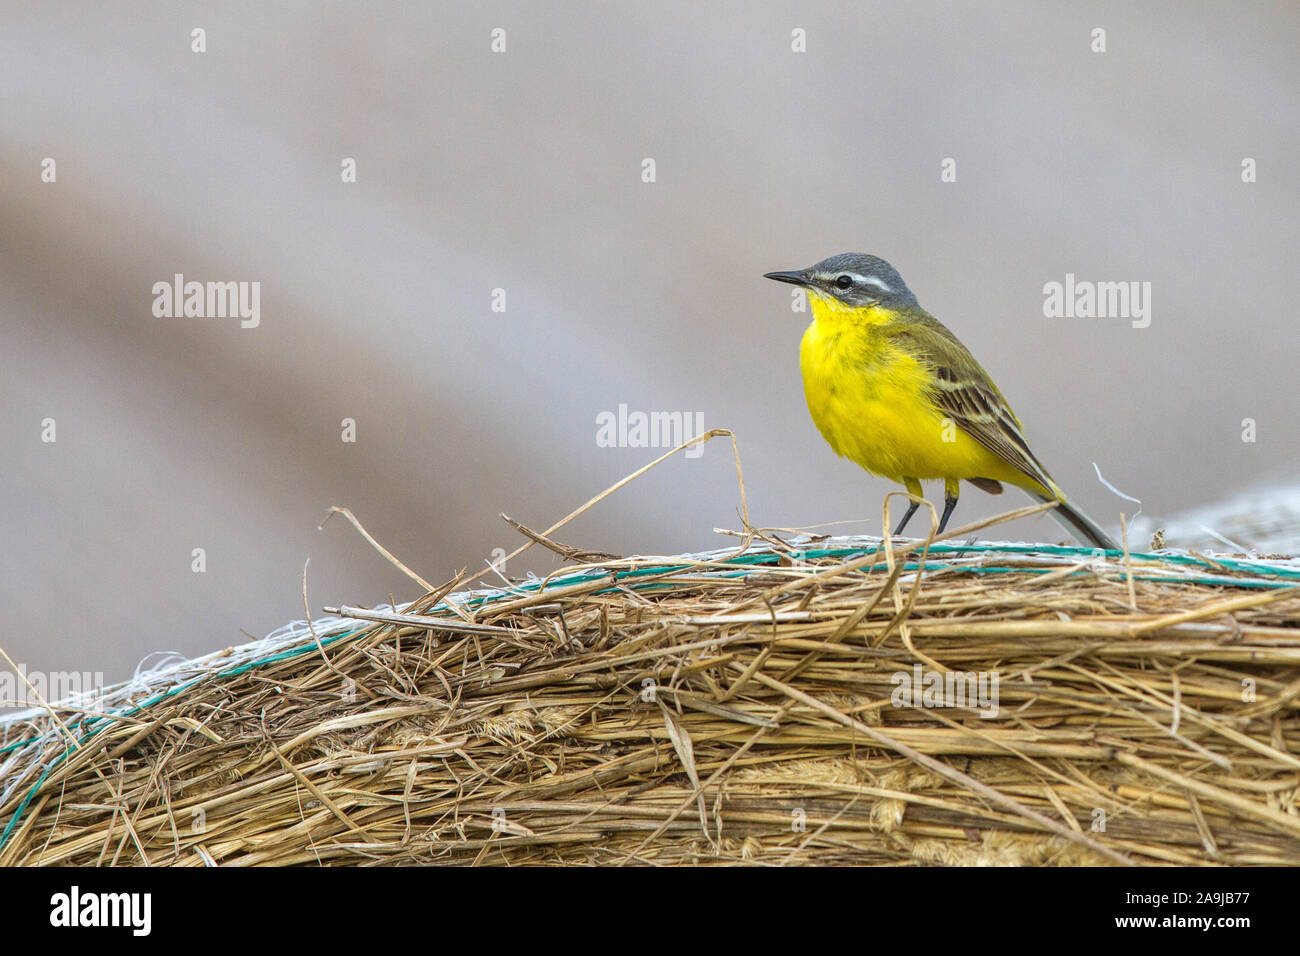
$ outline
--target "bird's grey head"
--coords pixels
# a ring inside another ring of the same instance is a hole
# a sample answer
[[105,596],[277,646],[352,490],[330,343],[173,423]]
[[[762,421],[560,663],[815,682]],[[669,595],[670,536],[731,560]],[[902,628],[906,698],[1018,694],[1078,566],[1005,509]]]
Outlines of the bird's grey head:
[[850,306],[884,305],[889,307],[914,306],[918,304],[915,296],[907,286],[898,272],[886,261],[873,255],[854,253],[843,253],[828,258],[806,269],[794,271],[768,273],[764,277],[801,286]]

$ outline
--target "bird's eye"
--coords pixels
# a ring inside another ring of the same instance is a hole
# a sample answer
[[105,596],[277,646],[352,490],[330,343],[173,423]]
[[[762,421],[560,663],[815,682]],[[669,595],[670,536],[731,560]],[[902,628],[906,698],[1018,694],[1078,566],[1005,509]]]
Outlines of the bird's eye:
[[837,277],[834,284],[841,290],[848,290],[853,284],[852,276],[844,274]]

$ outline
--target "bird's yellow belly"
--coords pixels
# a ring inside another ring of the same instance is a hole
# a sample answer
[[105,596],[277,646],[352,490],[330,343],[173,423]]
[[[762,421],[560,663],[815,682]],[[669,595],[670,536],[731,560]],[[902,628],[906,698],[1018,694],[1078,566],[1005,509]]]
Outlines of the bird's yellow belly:
[[851,332],[822,330],[815,322],[805,334],[800,353],[806,401],[814,422],[833,450],[869,471],[900,482],[905,478],[958,480],[973,477],[1013,480],[1017,473],[963,431],[935,405],[931,396],[932,372],[913,357],[895,350],[873,352]]

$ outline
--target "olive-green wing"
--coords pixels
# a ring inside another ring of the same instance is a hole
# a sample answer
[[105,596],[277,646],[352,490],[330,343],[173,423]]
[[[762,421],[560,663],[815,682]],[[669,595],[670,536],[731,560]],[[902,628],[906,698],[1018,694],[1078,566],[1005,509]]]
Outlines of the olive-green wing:
[[1031,451],[1018,419],[994,383],[970,352],[947,328],[927,313],[918,310],[901,318],[889,328],[891,339],[905,350],[932,365],[935,373],[933,397],[937,405],[965,432],[1000,458],[1049,490],[1055,490],[1054,481]]

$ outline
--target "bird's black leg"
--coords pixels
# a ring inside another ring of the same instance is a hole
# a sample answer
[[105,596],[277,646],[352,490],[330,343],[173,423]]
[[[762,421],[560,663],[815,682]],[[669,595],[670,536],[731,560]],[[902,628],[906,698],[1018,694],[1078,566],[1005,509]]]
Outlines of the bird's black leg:
[[893,534],[895,536],[900,536],[911,518],[917,510],[919,506],[918,502],[912,501]]
[[945,506],[939,524],[937,534],[942,534],[945,528],[951,514],[955,508],[959,497],[955,494],[945,493]]

